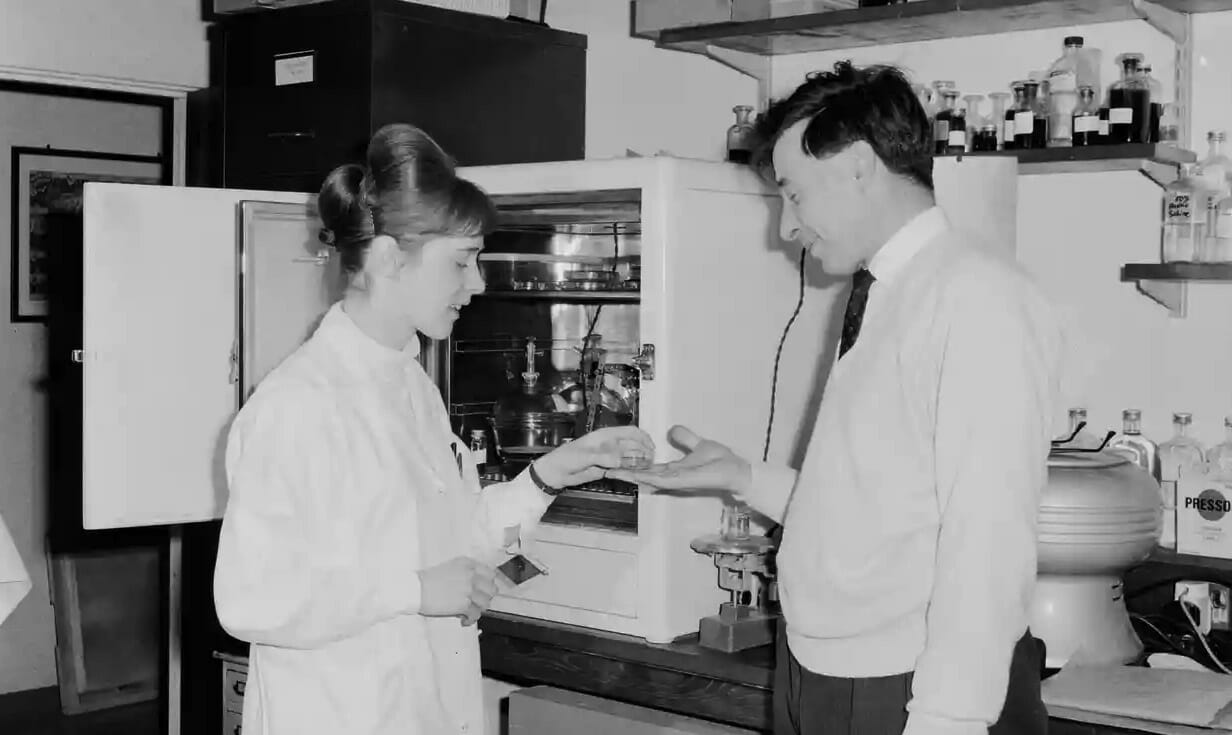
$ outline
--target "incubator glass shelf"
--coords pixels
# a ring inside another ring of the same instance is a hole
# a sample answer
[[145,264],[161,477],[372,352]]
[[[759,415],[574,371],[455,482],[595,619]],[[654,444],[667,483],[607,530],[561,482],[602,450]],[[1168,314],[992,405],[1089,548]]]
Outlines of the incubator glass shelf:
[[[765,56],[771,56],[1032,30],[1142,19],[1132,0],[921,0],[915,2],[814,12],[757,20],[713,23],[638,33],[657,42],[660,47],[693,52],[705,52],[708,46]],[[1155,0],[1151,4],[1181,13],[1199,13],[1232,10],[1232,0]]]

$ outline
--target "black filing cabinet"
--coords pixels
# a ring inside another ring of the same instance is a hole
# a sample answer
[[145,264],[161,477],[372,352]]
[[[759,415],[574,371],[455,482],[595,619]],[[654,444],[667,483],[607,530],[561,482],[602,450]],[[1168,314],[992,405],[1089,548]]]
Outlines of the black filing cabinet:
[[192,183],[238,188],[316,192],[328,171],[341,163],[361,160],[366,142],[375,130],[391,122],[410,122],[428,131],[463,166],[580,159],[584,157],[586,37],[515,19],[502,19],[395,0],[335,0],[283,9],[225,16],[211,29],[211,80],[214,99],[214,144],[208,147],[221,158],[201,168],[215,173]]

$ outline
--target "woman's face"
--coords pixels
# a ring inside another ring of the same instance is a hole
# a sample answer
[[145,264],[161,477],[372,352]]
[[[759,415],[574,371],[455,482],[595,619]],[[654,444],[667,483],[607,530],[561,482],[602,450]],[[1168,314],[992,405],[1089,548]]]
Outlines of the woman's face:
[[415,251],[407,252],[393,280],[395,301],[416,330],[433,339],[443,339],[449,336],[462,307],[468,304],[472,296],[484,292],[484,282],[478,264],[478,256],[483,247],[483,237],[467,237],[445,236],[426,241]]

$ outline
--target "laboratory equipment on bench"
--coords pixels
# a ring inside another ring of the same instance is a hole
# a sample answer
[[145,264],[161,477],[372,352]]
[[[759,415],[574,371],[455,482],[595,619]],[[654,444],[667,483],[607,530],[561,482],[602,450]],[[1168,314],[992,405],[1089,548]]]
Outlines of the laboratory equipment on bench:
[[1151,474],[1121,454],[1105,449],[1111,431],[1100,445],[1089,449],[1072,445],[1077,430],[1066,439],[1055,442],[1048,459],[1048,482],[1041,497],[1037,535],[1038,565],[1037,584],[1030,616],[1030,631],[1046,643],[1046,668],[1059,669],[1072,658],[1091,665],[1131,663],[1141,655],[1143,647],[1131,624],[1124,600],[1122,576],[1126,570],[1147,558],[1160,536],[1162,512],[1159,486]]
[[770,537],[751,533],[749,510],[736,500],[724,505],[720,532],[695,538],[690,545],[694,551],[711,557],[718,572],[718,586],[730,592],[730,600],[722,603],[717,614],[702,618],[699,622],[699,645],[729,653],[762,646],[772,642],[779,614],[772,609],[773,585],[772,556],[776,546]]

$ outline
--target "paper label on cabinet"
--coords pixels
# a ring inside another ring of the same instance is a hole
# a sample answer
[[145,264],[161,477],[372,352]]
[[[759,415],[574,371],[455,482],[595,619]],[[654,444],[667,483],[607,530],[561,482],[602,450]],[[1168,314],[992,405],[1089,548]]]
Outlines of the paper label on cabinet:
[[311,51],[275,55],[274,60],[274,86],[284,86],[314,82],[314,72],[315,52]]
[[1015,135],[1031,135],[1034,131],[1034,113],[1030,111],[1024,111],[1022,112],[1017,112],[1015,116]]
[[1109,120],[1111,124],[1132,124],[1133,120],[1133,108],[1113,108],[1109,110]]

